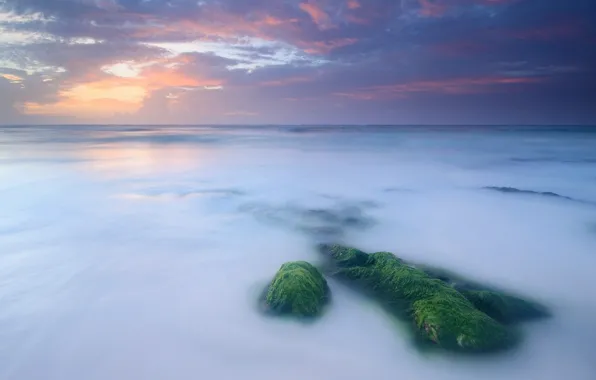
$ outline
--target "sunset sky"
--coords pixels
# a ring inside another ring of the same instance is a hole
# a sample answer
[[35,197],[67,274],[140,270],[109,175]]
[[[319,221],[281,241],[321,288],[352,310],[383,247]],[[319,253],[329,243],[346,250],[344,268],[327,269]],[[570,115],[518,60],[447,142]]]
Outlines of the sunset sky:
[[179,0],[0,0],[0,124],[75,123],[288,124],[505,124],[571,124],[596,124],[596,0]]

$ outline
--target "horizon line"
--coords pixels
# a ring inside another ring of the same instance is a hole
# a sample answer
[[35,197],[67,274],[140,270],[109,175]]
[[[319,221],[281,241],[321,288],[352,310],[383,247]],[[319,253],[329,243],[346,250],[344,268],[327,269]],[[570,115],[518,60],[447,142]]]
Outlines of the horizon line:
[[156,127],[177,126],[216,127],[220,126],[225,127],[596,127],[596,123],[592,124],[578,124],[574,123],[566,124],[492,124],[470,123],[446,124],[416,124],[412,123],[398,124],[357,124],[335,123],[317,123],[301,124],[267,123],[260,124],[252,123],[232,124],[222,123],[201,123],[197,124],[185,123],[161,123],[157,124],[129,123],[48,123],[38,124],[34,123],[20,124],[4,124],[0,123],[0,128],[5,127],[21,127],[44,126],[66,127],[73,126],[101,126],[105,127],[126,126],[137,126]]

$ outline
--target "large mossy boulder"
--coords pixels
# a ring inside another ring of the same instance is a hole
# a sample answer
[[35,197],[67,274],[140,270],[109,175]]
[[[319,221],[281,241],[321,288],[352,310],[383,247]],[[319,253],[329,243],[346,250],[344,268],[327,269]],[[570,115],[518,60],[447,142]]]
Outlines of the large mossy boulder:
[[271,313],[277,315],[283,315],[301,318],[311,318],[319,316],[322,312],[329,299],[329,290],[327,282],[319,270],[309,263],[302,261],[284,263],[275,276],[267,289],[265,296],[265,302],[266,310]]
[[441,280],[433,278],[423,271],[410,265],[388,252],[368,254],[353,248],[336,245],[321,245],[321,250],[331,259],[329,269],[332,275],[348,282],[378,300],[385,308],[398,317],[411,319],[414,323],[417,335],[424,340],[432,342],[442,348],[458,351],[479,352],[494,351],[510,347],[517,341],[517,334],[475,307],[473,303],[458,291]]

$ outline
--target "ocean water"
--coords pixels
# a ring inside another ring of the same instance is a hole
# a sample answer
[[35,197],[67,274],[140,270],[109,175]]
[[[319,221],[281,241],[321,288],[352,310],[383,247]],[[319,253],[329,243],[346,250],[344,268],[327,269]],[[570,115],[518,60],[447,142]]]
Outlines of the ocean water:
[[[596,130],[586,128],[446,127],[272,127],[30,126],[0,128],[0,379],[4,380],[319,379],[496,380],[501,379],[596,380],[596,296]],[[374,305],[331,280],[333,304],[319,322],[308,325],[265,317],[257,310],[257,296],[283,262],[294,260],[321,261],[314,245],[322,241],[337,241],[369,251],[389,250],[406,259],[439,266],[538,299],[550,307],[555,317],[523,326],[526,340],[513,352],[489,357],[467,357],[422,353],[411,346],[404,330]]]

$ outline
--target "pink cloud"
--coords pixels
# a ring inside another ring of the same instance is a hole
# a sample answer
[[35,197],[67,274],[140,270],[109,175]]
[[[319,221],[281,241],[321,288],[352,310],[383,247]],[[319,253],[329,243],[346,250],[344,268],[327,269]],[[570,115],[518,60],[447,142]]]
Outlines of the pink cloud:
[[427,17],[440,17],[444,15],[450,6],[439,0],[436,1],[432,0],[419,0],[421,8],[419,12],[422,16]]
[[267,81],[259,83],[260,86],[268,87],[279,86],[283,86],[291,84],[311,82],[315,79],[314,78],[306,76],[296,76],[292,77],[288,77],[276,80]]
[[412,94],[423,93],[446,94],[475,94],[496,92],[501,90],[503,86],[525,84],[532,84],[544,82],[545,78],[533,77],[516,77],[488,76],[486,77],[464,78],[455,78],[432,81],[417,81],[406,83],[393,84],[374,86],[351,92],[344,92],[334,93],[334,95],[359,100],[368,100],[390,98],[405,98]]
[[318,5],[311,1],[306,3],[300,3],[299,8],[310,16],[312,20],[321,30],[328,29],[335,27],[328,14]]
[[352,9],[351,10],[357,9],[361,7],[361,4],[356,0],[348,0],[347,5],[348,9]]
[[318,41],[300,42],[299,45],[306,53],[311,54],[324,54],[338,48],[354,44],[359,40],[355,38],[341,38],[337,39],[324,41]]

